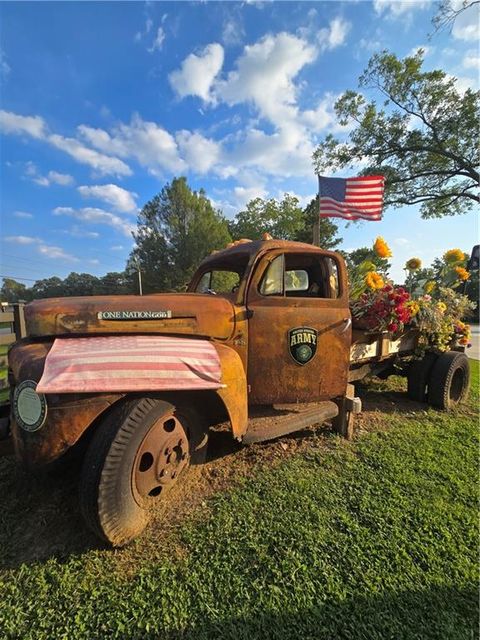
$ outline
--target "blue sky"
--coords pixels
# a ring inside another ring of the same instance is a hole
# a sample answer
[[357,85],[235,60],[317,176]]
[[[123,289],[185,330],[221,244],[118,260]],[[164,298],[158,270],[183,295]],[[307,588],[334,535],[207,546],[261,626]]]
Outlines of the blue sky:
[[[78,271],[100,275],[123,268],[133,243],[130,232],[135,223],[137,210],[175,176],[186,175],[193,189],[203,187],[216,206],[230,219],[251,197],[281,197],[285,191],[296,195],[306,204],[315,193],[317,185],[310,158],[317,142],[329,132],[340,132],[332,110],[336,97],[348,88],[356,88],[358,78],[373,53],[386,48],[403,57],[423,45],[426,68],[440,67],[458,78],[459,89],[477,85],[479,70],[477,11],[471,8],[456,22],[452,32],[445,31],[428,38],[436,5],[423,0],[407,3],[388,0],[365,2],[97,2],[1,3],[1,186],[0,273],[30,284],[36,279]],[[423,221],[415,207],[387,211],[382,222],[346,226],[342,220],[339,224],[346,251],[371,243],[377,235],[383,235],[394,251],[394,277],[401,278],[403,261],[415,254],[427,263],[454,245],[468,252],[478,237],[477,213],[438,220]]]

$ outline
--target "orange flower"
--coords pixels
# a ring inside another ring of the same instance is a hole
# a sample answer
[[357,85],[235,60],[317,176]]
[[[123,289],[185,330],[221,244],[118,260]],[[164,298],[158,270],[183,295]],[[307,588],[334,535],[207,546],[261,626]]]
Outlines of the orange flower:
[[378,257],[384,258],[391,257],[392,253],[389,247],[383,238],[379,236],[377,237],[373,247],[375,252]]
[[465,268],[458,266],[456,268],[455,266],[455,271],[457,274],[459,279],[463,281],[465,281],[469,279],[470,278],[470,274]]
[[458,249],[452,249],[447,251],[443,256],[444,261],[448,264],[454,264],[454,263],[463,261],[465,259],[465,255],[461,250],[457,248]]
[[413,257],[406,262],[405,268],[410,271],[414,271],[420,269],[422,265],[422,263],[420,259],[415,257]]
[[367,273],[364,279],[366,286],[372,289],[379,289],[383,288],[385,284],[383,279],[381,275],[376,272],[371,271]]

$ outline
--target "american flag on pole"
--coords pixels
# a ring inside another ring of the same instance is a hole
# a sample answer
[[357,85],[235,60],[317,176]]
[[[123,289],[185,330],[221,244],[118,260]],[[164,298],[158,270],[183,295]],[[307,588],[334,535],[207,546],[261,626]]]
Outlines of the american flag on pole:
[[348,178],[333,178],[319,176],[319,193],[320,217],[339,217],[351,220],[362,219],[376,221],[381,220],[382,212],[384,185],[384,176],[368,176]]
[[211,342],[193,338],[176,338],[168,336],[134,335],[124,336],[56,339],[46,359],[43,375],[36,388],[39,393],[77,393],[109,391],[113,392],[170,390],[217,389],[224,386],[221,382],[221,365],[217,351]]

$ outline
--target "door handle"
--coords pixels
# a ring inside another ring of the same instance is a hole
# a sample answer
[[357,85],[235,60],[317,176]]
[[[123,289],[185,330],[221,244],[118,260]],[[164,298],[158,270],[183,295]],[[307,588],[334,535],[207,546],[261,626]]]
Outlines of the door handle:
[[344,328],[340,331],[341,334],[345,333],[350,327],[352,323],[351,318],[346,318],[342,320],[345,324]]

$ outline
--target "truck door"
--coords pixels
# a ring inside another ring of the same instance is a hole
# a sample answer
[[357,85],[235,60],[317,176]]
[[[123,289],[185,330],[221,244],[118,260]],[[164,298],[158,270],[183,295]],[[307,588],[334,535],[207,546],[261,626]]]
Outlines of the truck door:
[[300,253],[273,250],[261,258],[250,282],[247,298],[249,317],[248,363],[249,403],[254,404],[309,402],[333,398],[345,393],[348,375],[351,338],[351,315],[349,311],[347,277],[344,263],[335,254],[316,250]]

